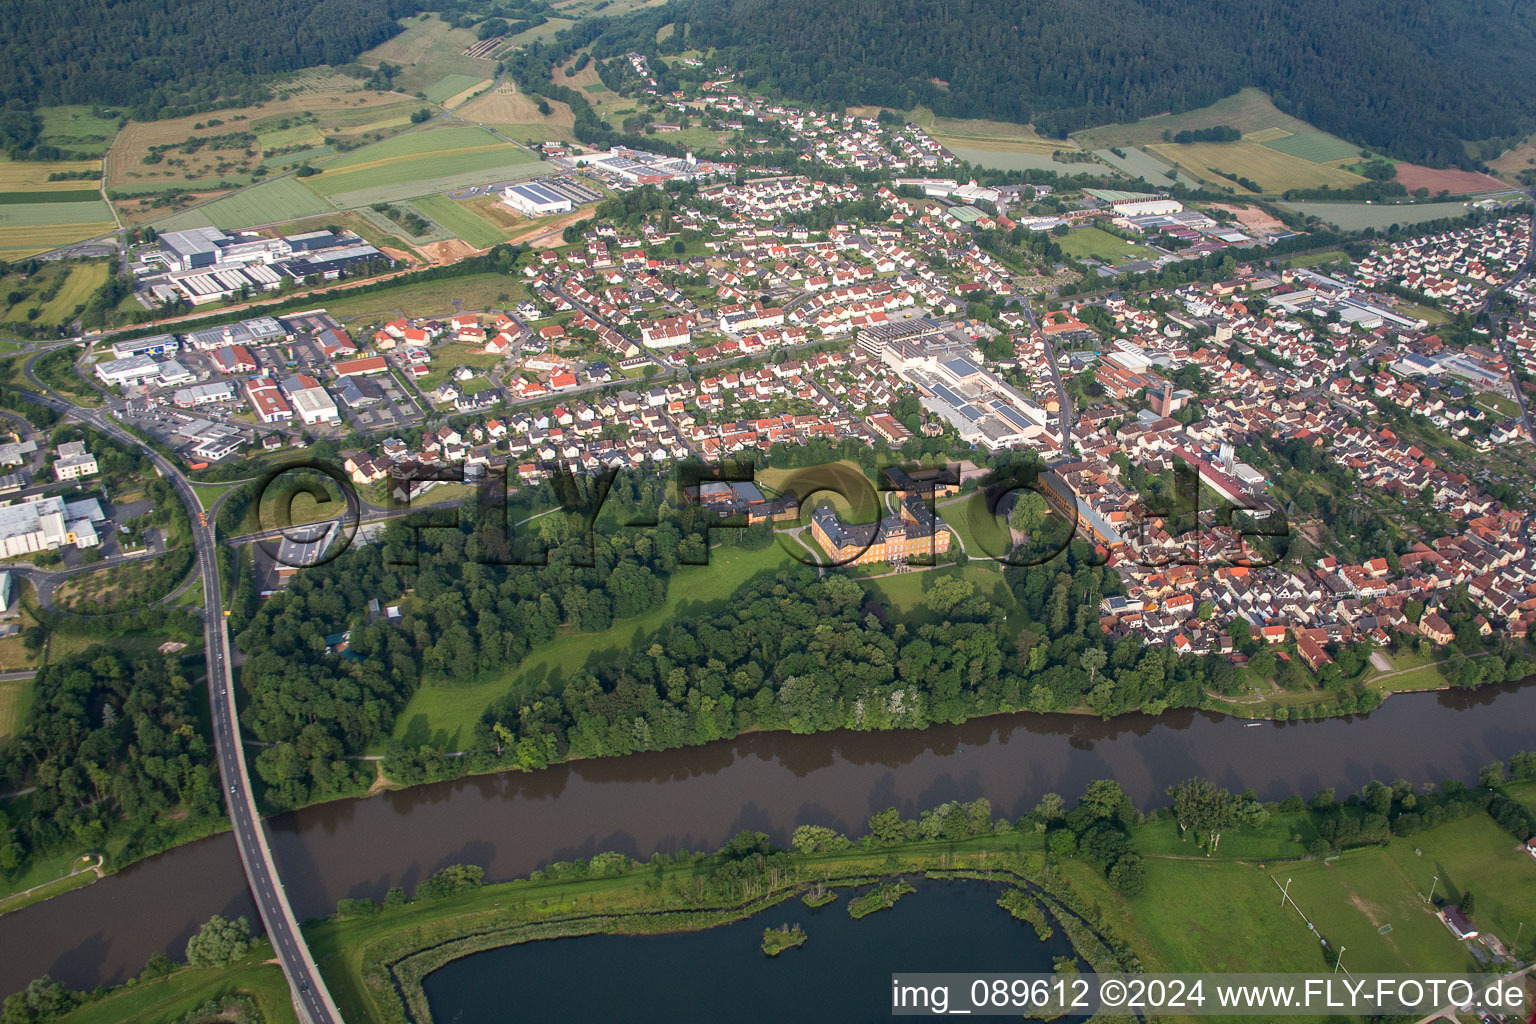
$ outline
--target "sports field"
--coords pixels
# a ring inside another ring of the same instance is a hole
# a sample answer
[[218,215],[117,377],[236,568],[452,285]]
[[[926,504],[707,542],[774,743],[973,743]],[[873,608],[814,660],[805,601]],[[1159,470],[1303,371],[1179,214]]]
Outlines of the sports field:
[[503,240],[505,232],[482,218],[472,210],[445,195],[432,195],[413,201],[413,205],[424,214],[464,241],[477,248],[488,248]]
[[476,126],[453,126],[408,133],[359,150],[325,166],[324,173],[303,180],[305,186],[344,209],[427,196],[464,186],[523,176],[538,166],[536,157]]
[[1349,188],[1366,180],[1362,176],[1337,168],[1313,162],[1278,151],[1267,144],[1239,141],[1230,143],[1156,144],[1145,147],[1165,160],[1175,163],[1192,174],[1220,186],[1231,186],[1231,182],[1214,173],[1212,169],[1247,178],[1259,184],[1266,192],[1275,193],[1290,189],[1322,187]]
[[1091,257],[1114,264],[1154,255],[1149,248],[1111,234],[1097,227],[1086,227],[1073,230],[1056,240],[1067,255],[1077,258]]

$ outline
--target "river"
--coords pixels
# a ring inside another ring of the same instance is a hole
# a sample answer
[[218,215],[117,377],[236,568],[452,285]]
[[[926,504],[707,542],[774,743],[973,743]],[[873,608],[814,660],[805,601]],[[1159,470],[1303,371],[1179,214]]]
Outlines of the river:
[[[1482,764],[1536,746],[1536,687],[1507,685],[1478,691],[1399,695],[1366,716],[1249,726],[1239,720],[1190,710],[1104,721],[1081,716],[1017,714],[919,731],[814,735],[754,734],[695,748],[568,764],[539,773],[484,776],[316,806],[268,822],[279,868],[299,919],[329,914],[341,896],[381,897],[391,885],[412,886],[444,865],[469,861],[484,866],[491,882],[516,877],[548,861],[618,850],[644,860],[655,850],[712,849],[740,829],[763,829],[782,842],[796,824],[811,823],[860,832],[869,813],[894,804],[907,816],[950,799],[990,798],[996,814],[1020,816],[1051,790],[1072,800],[1094,778],[1114,777],[1141,808],[1160,804],[1167,785],[1198,774],[1269,800],[1332,786],[1348,793],[1371,780],[1473,780]],[[123,982],[156,950],[180,957],[187,937],[212,913],[255,915],[231,836],[223,835],[178,848],[82,889],[0,918],[0,992],[10,993],[44,972],[76,988]]]

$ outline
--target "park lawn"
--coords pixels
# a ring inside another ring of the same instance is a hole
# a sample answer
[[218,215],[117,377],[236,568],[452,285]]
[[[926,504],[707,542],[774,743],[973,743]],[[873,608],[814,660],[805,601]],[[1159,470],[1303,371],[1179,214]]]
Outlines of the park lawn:
[[847,573],[869,592],[872,599],[886,604],[895,616],[912,625],[938,623],[942,619],[927,606],[926,593],[942,576],[959,577],[972,583],[977,593],[1008,609],[1013,609],[1015,602],[994,563],[983,561],[963,566],[950,565],[870,578]]
[[463,311],[483,311],[516,303],[523,293],[521,283],[511,276],[489,272],[465,277],[403,284],[362,295],[348,296],[329,301],[326,307],[332,315],[347,320],[375,317],[387,320],[399,315],[415,318],[450,315],[455,312],[454,300],[459,300]]
[[[24,722],[33,698],[33,680],[21,680],[10,682],[0,682],[0,746],[19,732]],[[10,661],[10,652],[8,648],[5,657]],[[16,636],[15,640],[20,644],[20,638]],[[10,669],[10,665],[5,665],[4,669]]]
[[468,207],[444,195],[433,195],[416,200],[414,204],[421,212],[470,245],[482,250],[498,244],[504,237],[504,232],[495,225],[485,220]]
[[[531,653],[517,666],[491,680],[469,684],[421,685],[397,717],[394,736],[413,746],[424,745],[455,751],[468,744],[482,713],[501,696],[545,679],[559,683],[592,661],[608,658],[642,643],[673,618],[695,615],[724,607],[731,595],[757,573],[793,566],[793,560],[775,545],[753,550],[723,544],[711,549],[708,566],[681,566],[669,580],[666,599],[660,606],[639,616],[619,621],[605,631],[587,633],[563,627],[554,640]],[[370,753],[382,753],[384,744],[379,742]]]
[[[814,496],[816,500],[828,499],[846,522],[872,523],[880,514],[880,496],[870,474],[856,462],[846,459],[818,466],[783,468],[758,467],[754,476],[757,486],[782,494],[786,487],[795,491],[802,504]],[[801,522],[809,523],[809,511],[803,511]]]
[[1234,184],[1214,171],[1219,171],[1253,180],[1268,193],[1279,193],[1290,189],[1324,187],[1348,188],[1366,181],[1363,176],[1335,167],[1309,161],[1261,144],[1244,141],[1235,142],[1163,143],[1146,146],[1149,151],[1196,176],[1221,187],[1230,187]]
[[182,968],[164,978],[117,989],[101,1000],[82,1006],[60,1020],[66,1024],[157,1024],[180,1019],[207,1001],[238,993],[246,993],[255,999],[266,1024],[297,1024],[289,989],[280,967],[273,961],[270,943],[262,939],[243,960],[224,968]]
[[1097,227],[1086,227],[1072,230],[1057,240],[1065,254],[1078,259],[1092,257],[1110,264],[1116,264],[1154,255],[1150,248],[1114,235]]
[[[985,494],[978,490],[961,501],[937,505],[936,510],[943,522],[949,525],[963,544],[966,555],[972,559],[997,559],[1005,557],[1013,546],[1011,533],[1005,520],[987,511]],[[958,546],[951,546],[951,556],[958,551]]]

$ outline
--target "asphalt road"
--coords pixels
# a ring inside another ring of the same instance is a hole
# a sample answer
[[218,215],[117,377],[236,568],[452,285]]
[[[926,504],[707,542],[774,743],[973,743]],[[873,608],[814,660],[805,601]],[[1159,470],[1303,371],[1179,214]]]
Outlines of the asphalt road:
[[236,703],[232,695],[231,648],[218,580],[214,528],[201,523],[203,509],[190,482],[175,466],[116,423],[102,411],[78,407],[47,390],[31,377],[29,365],[26,374],[41,393],[19,392],[28,399],[77,418],[119,442],[144,451],[165,479],[169,480],[188,509],[206,601],[203,611],[208,682],[216,753],[238,849],[255,902],[302,1018],[310,1024],[342,1024],[342,1018],[308,949],[283,888],[257,809],[239,733]]

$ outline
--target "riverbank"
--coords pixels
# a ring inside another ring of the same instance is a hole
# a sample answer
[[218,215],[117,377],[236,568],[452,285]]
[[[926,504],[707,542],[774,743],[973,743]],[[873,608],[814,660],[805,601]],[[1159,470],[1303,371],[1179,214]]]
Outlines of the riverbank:
[[[350,804],[386,793],[407,795],[434,786],[485,777],[546,773],[554,770],[593,765],[620,765],[628,759],[647,757],[652,751],[610,758],[566,758],[534,773],[523,773],[500,761],[479,769],[461,754],[445,755],[456,768],[461,762],[467,770],[429,775],[421,781],[407,785],[389,778],[383,761],[371,758],[366,762],[375,768],[375,776],[369,783],[306,804],[291,811],[266,812],[266,819]],[[0,884],[0,916],[72,891],[148,859],[190,843],[230,832],[227,819],[183,823],[174,840],[130,859],[119,861],[109,855],[103,868],[91,877],[77,876],[70,880],[31,873],[12,880],[12,889]],[[1209,694],[1199,711],[1232,719],[1256,722],[1340,719],[1356,716],[1362,712],[1317,712],[1304,703],[1309,694],[1283,694],[1261,703],[1243,704],[1241,698],[1222,698]],[[967,717],[966,723],[983,723],[1001,720],[1066,718],[1094,722],[1122,723],[1136,728],[1191,709],[1176,709],[1154,717],[1136,711],[1104,720],[1084,707],[1062,712],[999,711]],[[1379,689],[1383,697],[1450,690],[1441,677],[1438,685],[1425,686],[1419,672],[1434,672],[1438,662],[1414,663],[1411,672],[1393,676],[1409,684],[1399,690]],[[836,738],[853,735],[920,736],[928,730],[901,729],[853,734],[843,730],[814,734]],[[792,736],[790,729],[767,730],[755,727],[714,743],[727,743],[753,736]],[[100,850],[51,855],[48,864],[62,864],[83,856],[96,857]],[[38,893],[23,900],[12,900],[21,887],[40,886]],[[1296,708],[1295,714],[1281,720],[1273,712],[1277,707]],[[1526,680],[1519,684],[1491,684],[1479,690],[1529,685],[1536,680]],[[677,750],[699,749],[698,745]],[[929,730],[943,727],[937,722]]]
[[[1016,822],[981,822],[986,833],[948,840],[851,840],[852,849],[801,853],[769,851],[762,840],[735,840],[716,855],[659,856],[644,864],[612,853],[550,865],[528,877],[431,898],[428,883],[408,903],[403,891],[378,904],[362,901],[345,904],[346,915],[311,923],[304,932],[349,1024],[394,1024],[432,1020],[421,982],[435,969],[485,950],[553,938],[654,935],[698,931],[742,920],[804,893],[892,882],[965,879],[1022,886],[1089,969],[1167,971],[1328,971],[1343,948],[1355,973],[1485,969],[1496,960],[1490,947],[1456,941],[1436,917],[1429,891],[1454,904],[1477,892],[1476,925],[1510,947],[1522,921],[1536,920],[1536,863],[1481,808],[1482,796],[1455,791],[1394,804],[1390,814],[1460,814],[1454,820],[1333,853],[1316,841],[1346,821],[1368,828],[1370,811],[1363,801],[1272,804],[1262,825],[1234,828],[1210,857],[1163,811],[1123,827],[1130,845],[1145,865],[1148,883],[1140,893],[1124,894],[1090,860],[1093,854],[1057,840],[1062,819],[1037,811]],[[233,980],[183,968],[168,979],[117,990],[67,1017],[69,1024],[163,1020],[161,990],[181,1004],[246,991],[256,995],[279,973],[275,965],[247,962]],[[1501,795],[1536,812],[1536,782],[1499,786]],[[569,964],[571,984],[595,968],[577,958]],[[813,957],[816,937],[814,922],[807,931]],[[1515,957],[1528,962],[1531,941]]]
[[[266,827],[288,896],[300,921],[332,914],[340,897],[383,898],[392,885],[412,889],[424,875],[445,864],[474,862],[498,883],[525,875],[549,862],[615,849],[640,859],[679,848],[714,848],[747,823],[787,845],[796,826],[808,822],[856,834],[873,807],[894,806],[909,815],[937,800],[988,797],[997,813],[1016,818],[1050,792],[1073,795],[1098,778],[1120,779],[1134,805],[1147,811],[1167,803],[1165,788],[1193,775],[1215,778],[1273,801],[1331,786],[1348,795],[1375,778],[1420,784],[1452,779],[1473,783],[1481,765],[1536,746],[1536,687],[1502,687],[1403,697],[1366,716],[1246,728],[1240,720],[1190,710],[1104,721],[1081,716],[1023,714],[893,733],[761,734],[702,746],[559,766],[538,773],[506,772],[325,805],[269,819]],[[231,835],[224,834],[153,857],[96,884],[0,918],[0,993],[15,991],[45,972],[75,988],[121,984],[158,951],[180,957],[187,935],[214,913],[256,919]],[[1305,855],[1285,834],[1285,847],[1249,850],[1254,858]],[[1223,842],[1237,852],[1246,840],[1236,834]]]

